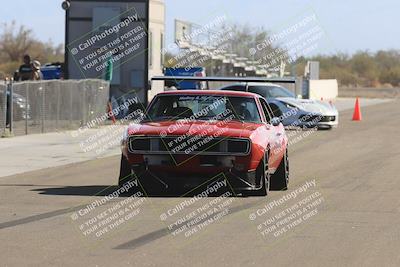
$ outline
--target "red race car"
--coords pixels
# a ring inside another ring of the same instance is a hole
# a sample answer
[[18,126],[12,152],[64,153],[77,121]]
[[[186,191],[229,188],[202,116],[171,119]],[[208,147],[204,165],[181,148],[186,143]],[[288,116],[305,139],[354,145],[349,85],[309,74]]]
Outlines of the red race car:
[[229,181],[229,185],[239,194],[248,195],[267,195],[269,190],[286,190],[289,182],[289,165],[287,148],[288,140],[283,126],[278,118],[274,117],[265,99],[256,94],[246,92],[201,90],[163,92],[159,94],[151,101],[141,122],[129,126],[122,140],[122,152],[119,182],[119,186],[123,186],[127,181],[138,179],[145,190],[162,189],[166,190],[177,187],[193,188],[216,176],[221,175]]

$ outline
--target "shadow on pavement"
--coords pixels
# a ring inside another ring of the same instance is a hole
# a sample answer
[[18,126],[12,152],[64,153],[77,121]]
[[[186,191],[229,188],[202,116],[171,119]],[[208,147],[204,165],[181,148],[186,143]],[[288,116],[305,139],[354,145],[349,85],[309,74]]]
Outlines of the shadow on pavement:
[[[107,196],[114,193],[118,190],[118,186],[97,185],[89,186],[75,186],[53,187],[33,189],[31,190],[43,195],[78,196]],[[159,190],[150,192],[149,190],[141,191],[144,197],[170,198],[183,197],[193,197],[197,195],[203,191],[199,190],[189,191],[192,189],[179,188],[172,190]],[[129,197],[138,192],[138,190],[130,190],[129,192],[125,192],[118,195],[121,197]],[[218,197],[222,194],[211,193],[207,195],[210,197]],[[232,193],[232,196],[240,196],[235,193]]]
[[88,185],[90,186],[75,186],[53,187],[34,189],[30,190],[33,191],[39,192],[39,194],[50,195],[57,195],[84,196],[106,196],[113,193],[114,191],[118,189],[118,187],[116,186],[98,185],[94,186]]

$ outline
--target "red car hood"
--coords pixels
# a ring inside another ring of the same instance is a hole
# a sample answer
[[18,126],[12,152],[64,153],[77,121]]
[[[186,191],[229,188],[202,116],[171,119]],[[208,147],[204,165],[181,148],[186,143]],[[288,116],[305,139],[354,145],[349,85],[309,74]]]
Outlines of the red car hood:
[[227,122],[221,121],[185,121],[172,121],[152,122],[148,122],[140,124],[130,124],[128,132],[129,135],[146,135],[163,136],[167,135],[178,136],[190,133],[190,135],[199,135],[201,134],[207,136],[235,137],[250,138],[252,133],[258,128],[263,126],[263,124],[255,123],[244,123],[237,121],[231,121]]

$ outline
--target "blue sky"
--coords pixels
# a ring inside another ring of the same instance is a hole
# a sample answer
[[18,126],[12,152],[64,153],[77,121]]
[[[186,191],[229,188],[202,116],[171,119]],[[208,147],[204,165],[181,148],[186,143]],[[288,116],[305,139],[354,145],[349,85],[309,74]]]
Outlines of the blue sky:
[[[172,42],[174,30],[174,18],[203,23],[211,11],[215,14],[226,14],[231,21],[256,27],[262,26],[268,30],[275,31],[292,18],[296,18],[305,10],[311,10],[319,17],[319,23],[326,33],[329,39],[329,45],[324,47],[319,53],[328,54],[338,52],[353,53],[358,50],[376,51],[380,49],[400,49],[400,0],[337,0],[333,1],[325,0],[249,0],[245,1],[225,0],[203,0],[199,1],[181,0],[165,0],[167,11],[167,42]],[[0,23],[15,21],[20,24],[26,25],[34,31],[36,37],[44,41],[51,40],[56,44],[63,42],[64,34],[64,11],[60,8],[62,0],[17,0],[7,1],[3,0],[0,9]]]

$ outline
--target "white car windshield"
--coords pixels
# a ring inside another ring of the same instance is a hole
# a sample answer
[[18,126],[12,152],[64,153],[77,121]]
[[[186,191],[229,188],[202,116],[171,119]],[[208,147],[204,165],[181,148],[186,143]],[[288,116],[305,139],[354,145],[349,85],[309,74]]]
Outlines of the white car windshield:
[[249,91],[252,92],[259,94],[266,98],[271,98],[286,97],[295,98],[295,94],[285,88],[276,86],[249,86]]

